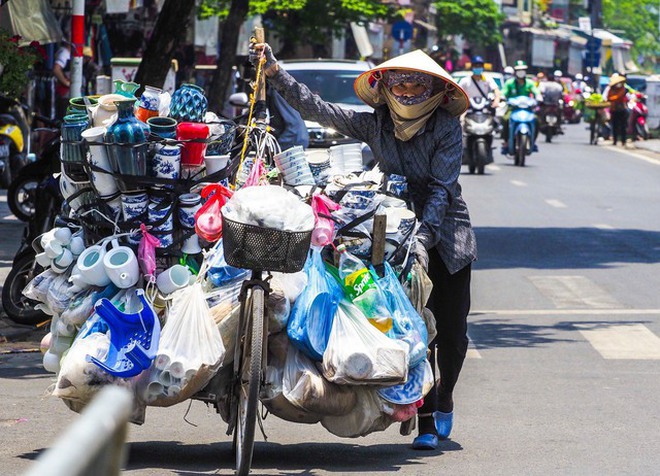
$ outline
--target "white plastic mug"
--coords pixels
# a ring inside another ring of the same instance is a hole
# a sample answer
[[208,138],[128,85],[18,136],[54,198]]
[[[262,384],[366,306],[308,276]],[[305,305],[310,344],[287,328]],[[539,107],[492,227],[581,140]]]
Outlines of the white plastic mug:
[[61,244],[57,241],[53,239],[49,241],[44,245],[44,249],[47,256],[52,259],[56,258],[62,254],[63,248]]
[[51,267],[55,272],[62,273],[66,271],[73,262],[73,255],[70,250],[65,248],[60,256],[59,256],[52,261]]
[[102,287],[109,285],[111,281],[107,274],[103,263],[103,259],[106,253],[105,246],[99,245],[95,245],[85,249],[78,258],[77,262],[78,274],[72,276],[71,282],[75,283],[74,279],[79,280],[91,285]]
[[230,159],[230,155],[214,155],[212,156],[206,156],[204,159],[206,170],[207,175],[223,170],[228,164]]
[[167,295],[172,293],[188,285],[189,281],[190,272],[187,267],[177,264],[159,274],[157,277],[156,282],[158,288],[162,294]]
[[103,265],[108,276],[113,283],[120,289],[127,289],[137,284],[140,276],[139,271],[139,267],[137,259],[132,249],[126,246],[120,246],[116,240],[112,240],[112,248],[107,252],[103,258]]
[[51,258],[44,252],[40,253],[38,253],[35,258],[36,262],[42,267],[46,267],[51,265]]

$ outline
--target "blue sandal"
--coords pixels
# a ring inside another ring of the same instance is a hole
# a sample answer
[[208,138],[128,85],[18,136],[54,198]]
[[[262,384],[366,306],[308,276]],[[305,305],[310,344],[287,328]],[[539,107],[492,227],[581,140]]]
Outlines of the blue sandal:
[[452,430],[453,424],[453,411],[448,413],[444,413],[436,410],[433,414],[436,430],[440,439],[445,439],[449,438]]
[[412,449],[417,450],[437,450],[439,443],[438,436],[429,433],[427,434],[420,435],[414,439],[412,445]]

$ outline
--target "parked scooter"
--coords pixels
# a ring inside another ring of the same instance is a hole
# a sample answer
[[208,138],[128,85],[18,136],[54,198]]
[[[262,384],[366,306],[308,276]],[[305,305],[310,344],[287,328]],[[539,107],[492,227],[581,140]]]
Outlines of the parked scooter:
[[470,105],[464,119],[464,145],[463,164],[468,166],[470,173],[484,174],[484,170],[486,165],[493,162],[492,146],[495,127],[494,111],[488,102],[482,97],[478,96],[470,99]]
[[27,116],[27,106],[24,105],[11,98],[0,95],[0,188],[7,188],[23,166],[27,163],[27,155],[29,152],[29,140],[30,128]]
[[[35,187],[34,192],[30,194],[34,201],[32,206],[34,213],[32,217],[26,224],[21,244],[13,260],[12,267],[4,283],[2,291],[2,305],[9,318],[19,324],[35,324],[45,320],[49,317],[41,311],[35,309],[35,304],[23,295],[23,288],[43,270],[36,261],[36,249],[31,245],[37,241],[39,236],[53,228],[62,206],[63,199],[60,189],[60,173],[48,173]],[[42,164],[58,162],[59,144],[59,133],[49,142],[44,153],[49,157],[31,164],[30,169],[26,171],[26,176],[35,177],[40,176]],[[32,166],[39,171],[32,175]],[[50,155],[54,149],[55,156]]]
[[645,103],[646,101],[646,96],[642,93],[637,92],[635,96],[635,100],[631,108],[631,110],[628,128],[629,128],[629,134],[635,141],[640,139],[648,140],[649,134],[647,122],[648,113],[648,109]]
[[535,135],[535,115],[534,111],[537,105],[537,100],[525,96],[520,96],[508,99],[508,104],[512,111],[509,122],[508,155],[514,156],[514,164],[518,166],[524,166],[525,162],[526,156],[531,154],[534,150],[535,143],[534,139]]
[[[59,136],[59,128],[39,128],[33,130],[33,135],[36,134],[41,138],[45,139],[45,143],[40,147],[34,146],[37,153],[36,160],[24,166],[13,180],[8,189],[7,196],[8,205],[13,214],[19,219],[26,222],[34,218],[36,205],[36,194],[40,183],[49,176],[58,172],[60,168],[59,149],[60,145]],[[35,116],[36,119],[52,127],[57,127],[57,123],[41,116]]]

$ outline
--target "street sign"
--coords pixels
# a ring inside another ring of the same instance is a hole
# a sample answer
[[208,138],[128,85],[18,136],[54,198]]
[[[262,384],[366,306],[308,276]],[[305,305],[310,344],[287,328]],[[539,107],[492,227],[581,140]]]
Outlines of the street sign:
[[600,65],[601,55],[601,48],[602,40],[592,36],[587,39],[587,44],[585,47],[585,52],[584,67],[597,67]]
[[589,17],[579,17],[578,20],[578,25],[579,29],[585,32],[590,33],[591,33],[591,18]]
[[411,24],[404,20],[399,20],[392,25],[392,37],[396,40],[402,41],[404,42],[410,40],[412,37],[413,32],[413,28]]

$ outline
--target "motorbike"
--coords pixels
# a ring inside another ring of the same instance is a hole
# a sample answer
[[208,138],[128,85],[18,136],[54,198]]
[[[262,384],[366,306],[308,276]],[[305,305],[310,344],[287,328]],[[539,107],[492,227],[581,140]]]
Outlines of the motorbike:
[[463,156],[463,164],[468,166],[470,173],[484,174],[484,170],[486,165],[493,162],[492,146],[495,127],[494,112],[489,103],[484,97],[478,97],[470,98],[470,105],[464,119],[464,144],[465,150]]
[[548,144],[552,141],[552,137],[557,135],[562,134],[561,127],[561,121],[562,113],[561,108],[562,104],[556,100],[552,102],[543,102],[540,106],[539,114],[540,130],[545,136],[545,140]]
[[0,95],[0,188],[8,188],[14,178],[19,171],[27,162],[27,157],[29,150],[29,139],[30,129],[27,114],[27,106],[26,106],[11,98]]
[[[63,198],[60,188],[60,174],[54,173],[48,173],[36,184],[32,193],[34,214],[26,224],[21,244],[13,260],[11,269],[7,276],[2,289],[2,305],[9,318],[19,324],[33,325],[48,319],[47,315],[39,310],[35,309],[35,303],[24,296],[22,292],[26,285],[43,270],[36,261],[37,249],[40,235],[52,229],[56,222],[62,206]],[[53,160],[50,154],[55,153],[59,164],[59,134],[57,134],[47,143],[44,155],[49,155],[49,159],[42,160]],[[41,173],[42,164],[38,161],[30,165]],[[34,177],[42,177],[35,172]],[[33,173],[28,170],[26,174]]]
[[33,134],[43,140],[42,146],[35,145],[36,159],[23,167],[9,185],[7,193],[7,200],[10,210],[18,219],[26,222],[32,219],[35,213],[36,194],[39,184],[50,175],[59,172],[60,167],[59,150],[59,130],[58,123],[42,116],[38,116],[34,118],[53,128],[38,128],[33,130]]
[[508,155],[513,156],[515,166],[524,166],[526,157],[532,153],[534,149],[535,123],[535,115],[534,111],[537,105],[537,100],[525,96],[511,97],[507,102],[512,111],[509,122]]
[[637,93],[635,103],[632,105],[629,122],[629,132],[633,140],[638,140],[640,139],[647,140],[649,136],[648,125],[647,126],[648,109],[645,103],[647,98],[641,93]]

